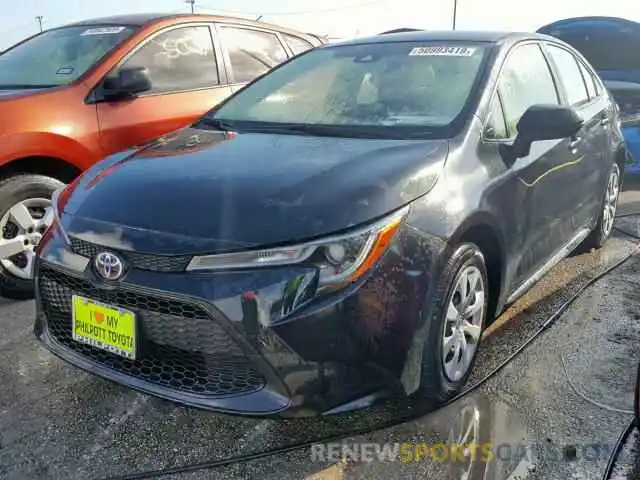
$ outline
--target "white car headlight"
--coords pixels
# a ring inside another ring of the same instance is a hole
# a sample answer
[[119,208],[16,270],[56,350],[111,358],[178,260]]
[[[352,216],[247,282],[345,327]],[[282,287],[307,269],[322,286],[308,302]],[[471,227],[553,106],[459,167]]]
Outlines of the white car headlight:
[[372,224],[349,233],[334,236],[298,245],[276,248],[200,256],[195,256],[187,267],[187,271],[202,271],[223,270],[290,265],[305,262],[320,269],[320,285],[343,283],[356,280],[372,267],[387,249],[409,210],[407,206],[390,215]]

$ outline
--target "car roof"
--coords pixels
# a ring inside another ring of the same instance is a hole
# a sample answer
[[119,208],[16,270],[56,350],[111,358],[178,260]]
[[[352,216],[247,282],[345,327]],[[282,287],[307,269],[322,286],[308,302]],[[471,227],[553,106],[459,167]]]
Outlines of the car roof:
[[518,41],[533,39],[538,40],[558,40],[548,36],[536,33],[520,32],[486,31],[436,31],[419,30],[397,33],[387,33],[374,36],[354,39],[341,42],[337,45],[351,45],[377,43],[412,42],[452,41],[469,42],[480,42],[497,44],[508,43],[514,43]]
[[174,17],[189,16],[188,14],[150,13],[145,13],[141,14],[135,14],[111,16],[106,17],[94,18],[68,24],[68,26],[86,26],[100,24],[122,25],[135,26],[141,26],[147,23],[166,19]]
[[258,26],[268,29],[299,36],[311,37],[318,43],[324,43],[323,39],[318,35],[311,33],[302,32],[282,26],[265,22],[260,22],[243,18],[202,14],[176,13],[142,13],[136,14],[122,15],[94,18],[68,24],[64,26],[82,26],[111,25],[141,27],[146,24],[175,19],[180,20],[228,22],[250,26]]

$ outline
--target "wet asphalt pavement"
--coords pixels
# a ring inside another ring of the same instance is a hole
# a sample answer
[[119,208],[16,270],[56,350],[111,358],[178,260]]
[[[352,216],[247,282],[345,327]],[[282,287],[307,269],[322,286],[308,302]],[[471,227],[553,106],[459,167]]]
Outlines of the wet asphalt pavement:
[[[146,471],[185,466],[340,435],[348,446],[372,442],[381,446],[410,443],[409,451],[414,453],[425,444],[456,443],[492,444],[493,461],[466,451],[453,462],[436,451],[436,458],[361,461],[312,458],[312,452],[327,452],[323,445],[222,468],[162,476],[179,479],[220,478],[300,479],[377,478],[478,479],[599,479],[606,465],[608,451],[631,418],[635,377],[640,351],[640,254],[594,284],[539,338],[503,370],[461,401],[429,414],[430,407],[405,401],[380,405],[364,411],[329,418],[294,420],[265,420],[218,415],[182,407],[128,390],[75,369],[49,354],[34,341],[32,331],[33,302],[0,302],[0,478],[20,479],[63,478],[93,479],[115,477]],[[618,232],[601,251],[575,255],[561,263],[487,330],[470,386],[500,364],[543,324],[549,315],[590,279],[636,249],[636,240]],[[614,478],[640,478],[640,440],[634,434],[620,457]],[[621,211],[640,211],[640,193],[626,191]],[[640,217],[619,218],[618,227],[640,236]],[[418,419],[380,430],[375,429],[398,421],[410,414]],[[353,436],[353,431],[377,430],[363,436]]]

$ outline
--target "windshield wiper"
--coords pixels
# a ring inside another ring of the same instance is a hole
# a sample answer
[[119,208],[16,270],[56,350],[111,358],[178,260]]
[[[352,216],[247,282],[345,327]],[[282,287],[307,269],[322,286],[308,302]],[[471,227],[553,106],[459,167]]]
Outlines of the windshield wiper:
[[235,129],[232,122],[221,119],[212,118],[208,117],[203,117],[193,125],[197,129],[199,125],[205,125],[219,130],[226,131],[231,131]]
[[[236,131],[240,130],[245,132],[306,135],[315,136],[349,138],[359,138],[376,139],[382,137],[375,130],[364,126],[352,125],[316,124],[287,123],[281,122],[262,122],[240,121],[238,127],[234,122],[222,119],[218,119],[209,117],[203,117],[192,126],[198,128],[205,126],[212,127],[219,130],[226,131]],[[388,137],[382,136],[383,139]]]
[[[285,124],[272,127],[274,131],[290,132],[330,137],[361,138],[378,138],[380,136],[363,128],[359,128],[355,125],[343,125],[315,124]],[[266,126],[265,130],[271,129],[271,126]]]
[[6,84],[4,85],[0,84],[0,90],[12,90],[17,89],[15,90],[24,89],[41,89],[59,87],[59,84],[43,84],[39,85],[27,84]]

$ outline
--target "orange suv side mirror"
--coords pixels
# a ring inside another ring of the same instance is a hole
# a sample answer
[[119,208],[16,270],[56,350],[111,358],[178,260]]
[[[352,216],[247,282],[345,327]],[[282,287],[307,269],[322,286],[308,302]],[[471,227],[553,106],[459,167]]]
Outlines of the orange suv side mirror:
[[103,96],[110,99],[131,97],[143,92],[151,90],[152,85],[148,69],[144,67],[126,67],[117,71],[115,75],[106,77],[103,84]]

